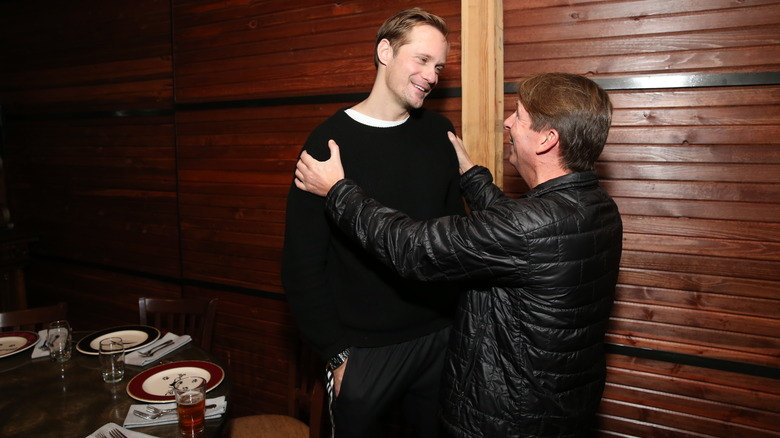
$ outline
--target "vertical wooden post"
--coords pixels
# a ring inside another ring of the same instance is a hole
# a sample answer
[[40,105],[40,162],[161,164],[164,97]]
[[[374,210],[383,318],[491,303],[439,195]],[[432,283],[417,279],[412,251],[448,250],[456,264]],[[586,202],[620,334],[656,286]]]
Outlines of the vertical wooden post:
[[464,143],[474,162],[490,169],[498,186],[503,186],[503,121],[504,105],[503,82],[503,7],[502,0],[462,0],[462,127]]

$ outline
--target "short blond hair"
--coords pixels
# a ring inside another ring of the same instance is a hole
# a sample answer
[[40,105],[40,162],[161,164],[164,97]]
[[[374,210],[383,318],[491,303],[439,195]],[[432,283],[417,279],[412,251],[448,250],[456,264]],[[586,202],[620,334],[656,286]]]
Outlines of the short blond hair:
[[440,17],[420,8],[410,8],[402,11],[387,19],[378,30],[375,42],[374,59],[375,66],[379,67],[379,59],[377,51],[379,44],[383,39],[387,39],[393,49],[395,54],[401,46],[408,43],[408,36],[412,29],[419,25],[428,25],[432,26],[441,32],[445,38],[448,36],[448,28],[444,20]]

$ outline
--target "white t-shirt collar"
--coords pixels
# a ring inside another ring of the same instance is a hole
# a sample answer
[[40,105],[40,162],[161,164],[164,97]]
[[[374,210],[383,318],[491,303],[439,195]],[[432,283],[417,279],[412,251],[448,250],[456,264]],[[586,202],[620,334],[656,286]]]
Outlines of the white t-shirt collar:
[[354,109],[349,108],[345,110],[346,114],[359,123],[373,127],[382,128],[396,127],[402,124],[408,120],[409,116],[399,121],[387,121],[374,118],[366,115],[354,110]]

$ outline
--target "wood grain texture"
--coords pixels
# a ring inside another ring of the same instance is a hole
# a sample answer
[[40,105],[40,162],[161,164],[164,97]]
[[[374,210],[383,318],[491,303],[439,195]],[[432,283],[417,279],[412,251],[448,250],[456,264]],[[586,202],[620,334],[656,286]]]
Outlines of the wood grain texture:
[[452,31],[450,38],[452,49],[439,86],[456,86],[459,75],[459,24],[460,6],[458,2],[444,1],[412,2],[404,0],[375,2],[362,1],[329,3],[315,2],[298,2],[294,9],[278,1],[250,4],[231,2],[178,2],[174,9],[175,37],[177,44],[177,101],[182,102],[282,96],[356,92],[368,92],[374,80],[373,51],[376,31],[385,19],[402,9],[415,6],[423,7],[445,18]]

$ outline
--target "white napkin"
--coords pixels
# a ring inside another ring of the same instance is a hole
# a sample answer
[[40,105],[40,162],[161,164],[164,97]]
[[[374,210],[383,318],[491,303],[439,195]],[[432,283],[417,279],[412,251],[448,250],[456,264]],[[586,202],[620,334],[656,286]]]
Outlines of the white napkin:
[[114,423],[107,423],[101,427],[92,434],[89,435],[85,438],[96,438],[98,432],[102,433],[105,437],[110,437],[109,432],[115,429],[120,431],[129,438],[157,438],[153,436],[139,432],[131,431],[120,426]]
[[35,346],[33,347],[32,356],[33,359],[41,357],[49,357],[50,353],[48,349],[39,348],[46,343],[48,335],[48,329],[43,329],[38,332],[39,339]]
[[[132,413],[135,409],[145,412],[147,404],[135,404],[131,405],[124,422],[124,427],[128,428],[177,423],[178,419],[176,412],[164,415],[152,420],[142,418]],[[207,420],[220,417],[226,412],[227,403],[224,395],[216,398],[206,400],[206,405],[216,404],[216,407],[207,409],[205,419]],[[161,409],[170,409],[176,407],[176,402],[170,402],[172,403],[154,404],[155,407]]]
[[[178,336],[170,332],[153,343],[142,348],[129,353],[125,357],[125,363],[130,365],[143,366],[158,360],[162,357],[171,352],[186,344],[192,340],[189,335]],[[158,351],[151,357],[144,357],[139,354],[139,352],[146,352],[169,340],[173,340],[173,344]]]

